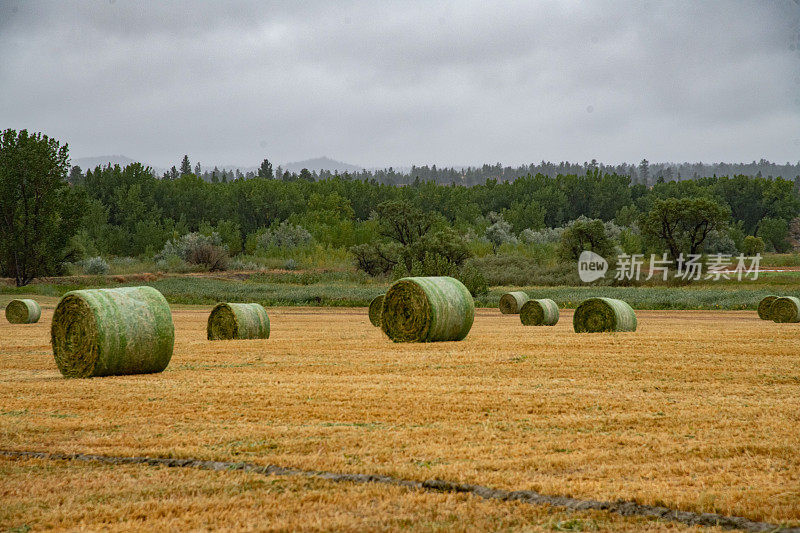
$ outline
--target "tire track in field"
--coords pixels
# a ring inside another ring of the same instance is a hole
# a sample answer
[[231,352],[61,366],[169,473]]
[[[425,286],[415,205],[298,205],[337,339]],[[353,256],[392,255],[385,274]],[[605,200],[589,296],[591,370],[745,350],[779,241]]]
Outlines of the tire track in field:
[[130,464],[190,468],[215,471],[241,471],[265,475],[307,477],[335,482],[372,483],[404,487],[410,489],[433,492],[467,493],[489,500],[516,501],[533,505],[548,505],[574,511],[598,510],[625,516],[636,516],[680,523],[692,526],[714,527],[718,526],[724,529],[735,529],[750,532],[800,533],[800,527],[786,527],[770,523],[753,521],[746,518],[710,513],[698,513],[671,509],[664,507],[643,505],[630,501],[619,500],[614,502],[545,495],[532,491],[511,491],[470,484],[462,484],[441,480],[414,481],[390,476],[366,474],[345,474],[322,471],[303,470],[272,465],[265,466],[244,462],[211,461],[192,459],[179,459],[144,457],[131,457],[83,454],[67,454],[25,451],[0,450],[0,456],[15,459],[35,459],[92,462],[106,464]]

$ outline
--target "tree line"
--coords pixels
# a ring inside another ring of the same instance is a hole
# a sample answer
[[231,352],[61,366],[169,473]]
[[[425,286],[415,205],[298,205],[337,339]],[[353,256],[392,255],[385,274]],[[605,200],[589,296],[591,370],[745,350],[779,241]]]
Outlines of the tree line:
[[[410,222],[427,224],[424,232],[417,228],[408,244],[423,237],[429,229],[446,229],[448,233],[432,234],[424,248],[415,248],[414,257],[422,258],[437,246],[452,248],[453,234],[467,240],[506,233],[511,236],[564,226],[581,218],[626,226],[646,226],[648,213],[668,199],[705,198],[712,204],[715,219],[724,219],[713,228],[731,232],[739,242],[744,236],[762,236],[769,249],[787,251],[789,226],[800,211],[800,197],[793,178],[738,175],[702,177],[689,180],[658,180],[651,184],[633,180],[628,173],[608,172],[601,164],[570,173],[531,172],[511,180],[496,176],[470,186],[454,181],[445,183],[419,175],[399,187],[369,175],[321,175],[308,172],[281,177],[267,160],[250,179],[203,179],[186,157],[174,175],[157,177],[150,168],[138,164],[98,167],[85,171],[68,166],[67,147],[44,135],[5,130],[0,148],[0,271],[24,284],[31,280],[29,264],[41,265],[36,275],[56,274],[63,263],[89,256],[154,256],[184,235],[196,232],[215,236],[231,256],[248,251],[281,228],[297,232],[298,227],[317,243],[358,252],[398,234],[399,229],[386,226],[411,216]],[[412,267],[412,257],[407,254],[388,262]],[[463,250],[458,247],[447,252],[462,258]]]

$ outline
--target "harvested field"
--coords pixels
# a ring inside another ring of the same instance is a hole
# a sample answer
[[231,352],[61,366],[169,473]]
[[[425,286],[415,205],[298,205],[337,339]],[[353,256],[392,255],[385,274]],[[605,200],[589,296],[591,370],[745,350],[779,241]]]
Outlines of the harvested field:
[[[270,308],[271,339],[214,343],[206,340],[207,307],[174,311],[176,339],[172,362],[162,374],[67,380],[59,375],[48,343],[52,309],[45,308],[39,324],[21,327],[0,322],[0,445],[2,449],[129,456],[178,457],[271,464],[313,470],[390,475],[410,480],[438,479],[581,498],[623,500],[698,512],[713,512],[775,523],[800,524],[800,332],[797,325],[761,321],[755,312],[638,311],[638,332],[582,335],[572,332],[572,311],[562,310],[562,321],[550,328],[524,328],[516,315],[502,316],[495,310],[477,310],[474,326],[463,342],[397,345],[369,323],[366,309]],[[29,515],[37,526],[75,527],[82,519],[116,521],[122,513],[109,505],[95,512],[82,505],[62,503],[109,499],[142,510],[129,525],[200,527],[215,514],[182,516],[181,509],[220,508],[221,522],[259,528],[261,516],[276,528],[308,523],[312,527],[397,528],[397,515],[425,528],[488,529],[526,524],[548,529],[561,520],[590,519],[606,527],[672,527],[599,513],[588,515],[458,495],[421,493],[391,487],[327,483],[315,480],[282,478],[283,492],[269,493],[271,479],[240,472],[207,472],[155,467],[98,465],[2,459],[0,499],[16,502],[0,513],[0,527],[19,527]],[[362,510],[362,497],[374,502],[375,512]],[[315,521],[311,501],[317,501],[322,522]],[[52,487],[78,487],[66,497]]]

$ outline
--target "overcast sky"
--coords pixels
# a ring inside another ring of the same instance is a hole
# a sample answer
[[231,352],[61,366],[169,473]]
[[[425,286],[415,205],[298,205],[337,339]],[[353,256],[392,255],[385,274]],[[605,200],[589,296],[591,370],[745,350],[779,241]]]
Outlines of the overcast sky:
[[39,2],[0,0],[0,127],[41,131],[69,143],[72,158],[120,153],[159,166],[176,165],[185,152],[193,163],[257,165],[265,156],[279,164],[323,155],[362,166],[426,164],[457,165],[497,162],[516,164],[542,160],[601,161],[749,161],[763,157],[777,162],[800,161],[800,0],[698,2],[494,2],[459,0],[448,2],[167,2]]

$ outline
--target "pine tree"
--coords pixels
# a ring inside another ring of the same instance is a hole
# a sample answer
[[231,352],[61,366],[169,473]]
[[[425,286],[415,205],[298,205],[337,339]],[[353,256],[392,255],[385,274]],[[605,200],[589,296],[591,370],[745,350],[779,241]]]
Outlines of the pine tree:
[[183,159],[180,166],[180,174],[183,175],[190,174],[191,172],[191,165],[189,160],[188,155],[184,155]]
[[274,177],[273,168],[272,164],[267,160],[269,159],[264,159],[259,168],[258,175],[260,178],[273,179]]

